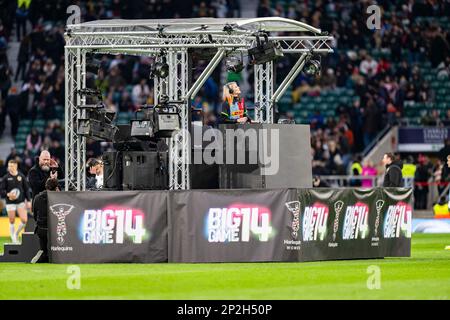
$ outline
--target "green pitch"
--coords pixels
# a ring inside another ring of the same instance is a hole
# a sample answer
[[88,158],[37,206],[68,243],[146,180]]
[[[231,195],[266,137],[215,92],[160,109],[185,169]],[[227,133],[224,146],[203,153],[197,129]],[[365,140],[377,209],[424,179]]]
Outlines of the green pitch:
[[[68,265],[0,263],[0,299],[431,299],[450,299],[450,250],[444,250],[445,246],[450,244],[450,235],[427,235],[413,234],[412,258],[390,258],[377,260],[337,261],[305,263],[188,264],[114,264],[80,265],[81,281],[79,290],[68,290]],[[369,266],[379,266],[381,274],[381,289],[368,290],[367,283]],[[2,238],[0,242],[1,249],[3,243],[9,239]]]

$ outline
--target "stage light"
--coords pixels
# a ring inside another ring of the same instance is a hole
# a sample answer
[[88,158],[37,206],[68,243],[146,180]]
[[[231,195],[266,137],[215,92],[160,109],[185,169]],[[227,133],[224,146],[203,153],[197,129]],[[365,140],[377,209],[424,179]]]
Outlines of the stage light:
[[256,46],[248,50],[248,52],[250,59],[250,64],[263,64],[277,59],[283,56],[282,48],[279,42],[273,41],[269,41],[267,34],[263,34],[264,41],[262,42],[260,38],[260,35],[256,35],[256,42],[257,42]]
[[316,60],[309,60],[306,65],[304,70],[305,74],[310,75],[315,75],[319,73],[320,73],[320,61]]
[[244,68],[242,53],[241,54],[241,58],[235,55],[231,55],[226,58],[225,62],[227,71],[230,72],[238,73],[242,71]]
[[[158,138],[170,138],[174,131],[180,130],[180,115],[178,103],[174,102],[169,102],[168,96],[161,96],[159,104],[155,106],[145,105],[140,108],[136,111],[136,119],[131,120],[131,136],[143,140],[149,140],[155,137]],[[138,119],[138,113],[142,114],[141,119]]]
[[155,63],[152,68],[151,75],[150,77],[165,78],[167,78],[169,75],[169,65],[167,64],[167,60],[165,56],[163,56],[161,60]]

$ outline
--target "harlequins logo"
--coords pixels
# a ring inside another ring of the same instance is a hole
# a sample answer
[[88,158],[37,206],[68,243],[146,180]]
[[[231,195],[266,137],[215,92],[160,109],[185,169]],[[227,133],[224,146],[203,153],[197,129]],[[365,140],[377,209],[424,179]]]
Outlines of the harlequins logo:
[[18,176],[17,179],[19,182],[23,179],[22,178],[21,176]]
[[65,220],[65,217],[71,213],[71,212],[74,208],[74,206],[66,204],[57,204],[50,206],[50,209],[53,214],[57,217],[58,221],[56,230],[57,238],[57,242],[60,246],[64,244],[64,236],[66,235],[67,231]]
[[377,214],[375,224],[375,235],[378,235],[378,229],[380,221],[380,217],[381,211],[384,205],[384,200],[379,200],[377,201],[376,202],[376,210]]
[[336,241],[336,235],[338,230],[339,224],[339,217],[344,205],[344,202],[340,200],[334,203],[335,214],[336,212],[335,217],[333,229],[333,242]]
[[298,236],[298,232],[300,225],[300,218],[299,220],[300,213],[300,209],[301,205],[300,201],[292,201],[285,203],[285,204],[288,210],[293,214],[292,229],[292,235],[296,240]]

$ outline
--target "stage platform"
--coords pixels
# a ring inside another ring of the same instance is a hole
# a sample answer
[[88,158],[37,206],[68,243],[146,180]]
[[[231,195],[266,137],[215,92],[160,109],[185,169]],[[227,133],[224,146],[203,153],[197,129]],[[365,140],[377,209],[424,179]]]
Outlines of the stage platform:
[[412,207],[411,202],[411,189],[396,188],[352,189],[247,189],[219,190],[153,191],[49,192],[49,228],[51,263],[166,263],[249,262],[289,262],[410,256]]

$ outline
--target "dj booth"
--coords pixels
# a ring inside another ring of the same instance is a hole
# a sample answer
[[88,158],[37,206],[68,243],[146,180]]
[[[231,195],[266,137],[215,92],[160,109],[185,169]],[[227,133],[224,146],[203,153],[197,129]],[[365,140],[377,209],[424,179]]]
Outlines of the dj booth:
[[394,257],[410,256],[412,207],[411,202],[412,189],[298,189],[259,189],[164,191],[49,192],[49,235],[51,263],[99,263],[128,262],[143,263],[166,262],[180,263],[205,262],[258,262],[281,261],[285,262]]

